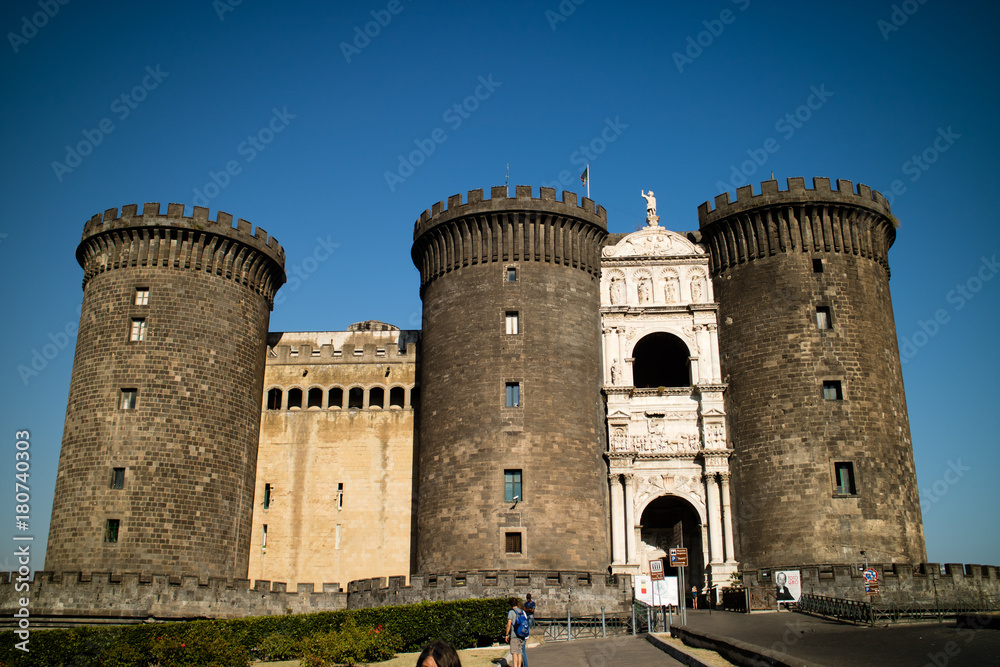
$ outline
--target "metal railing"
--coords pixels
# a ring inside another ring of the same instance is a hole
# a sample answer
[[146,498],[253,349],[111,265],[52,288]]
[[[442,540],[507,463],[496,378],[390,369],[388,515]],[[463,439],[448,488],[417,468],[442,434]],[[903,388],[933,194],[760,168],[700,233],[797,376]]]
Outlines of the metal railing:
[[531,633],[541,634],[545,641],[563,641],[640,634],[650,632],[668,632],[672,620],[676,621],[676,615],[671,616],[663,607],[652,607],[639,601],[635,601],[630,612],[611,613],[589,616],[568,616],[564,618],[536,618]]
[[940,600],[913,600],[902,602],[874,603],[805,594],[798,600],[797,608],[801,611],[838,619],[844,621],[869,625],[884,624],[953,617],[959,614],[990,612],[1000,610],[1000,597],[986,595],[975,597]]

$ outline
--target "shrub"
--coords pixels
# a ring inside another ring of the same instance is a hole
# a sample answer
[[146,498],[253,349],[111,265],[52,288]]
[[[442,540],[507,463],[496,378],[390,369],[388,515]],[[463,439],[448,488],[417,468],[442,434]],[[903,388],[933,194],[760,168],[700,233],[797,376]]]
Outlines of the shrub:
[[256,659],[263,661],[270,661],[289,660],[298,657],[300,649],[300,641],[293,637],[283,633],[273,633],[264,637],[259,643],[254,651]]
[[172,624],[153,640],[151,653],[154,661],[162,665],[169,665],[179,667],[248,667],[250,663],[249,653],[246,647],[223,634],[219,625],[211,622],[200,621],[187,624]]
[[373,628],[360,628],[353,619],[348,619],[338,631],[319,633],[309,636],[301,642],[300,658],[302,667],[322,667],[333,664],[356,665],[354,664],[389,660],[404,646],[402,638],[386,630],[380,625]]

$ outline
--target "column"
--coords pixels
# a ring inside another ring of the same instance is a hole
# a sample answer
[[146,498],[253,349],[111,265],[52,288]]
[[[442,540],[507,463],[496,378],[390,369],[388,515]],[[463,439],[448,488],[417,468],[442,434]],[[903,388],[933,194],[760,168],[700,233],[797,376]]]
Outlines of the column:
[[722,544],[722,526],[719,487],[714,473],[705,473],[704,478],[706,486],[706,498],[709,528],[710,563],[723,563]]
[[729,481],[729,472],[720,473],[724,523],[725,557],[727,562],[735,562],[733,527]]
[[[698,366],[697,383],[703,383],[712,382],[710,345],[705,326],[700,324],[694,324],[693,330],[697,347],[698,361],[697,368]],[[694,377],[691,382],[695,382]]]
[[603,365],[605,378],[604,383],[608,385],[612,384],[611,370],[611,366],[616,362],[616,358],[612,344],[611,334],[615,331],[612,327],[602,331],[602,350],[604,354],[604,361]]
[[718,339],[718,324],[707,325],[712,353],[712,374],[713,382],[720,383],[722,378],[721,371],[721,362]]
[[625,512],[626,532],[627,542],[626,546],[627,552],[627,563],[632,564],[638,564],[637,547],[638,537],[636,533],[636,522],[635,518],[633,473],[622,475],[625,485]]
[[623,492],[619,474],[610,474],[609,479],[611,490],[611,520],[612,542],[612,564],[625,564],[625,527],[623,523],[624,516],[623,507]]
[[627,386],[633,384],[631,364],[625,361],[625,327],[616,327],[617,349],[618,347],[617,359],[622,362],[622,368],[621,370],[622,376],[621,384]]

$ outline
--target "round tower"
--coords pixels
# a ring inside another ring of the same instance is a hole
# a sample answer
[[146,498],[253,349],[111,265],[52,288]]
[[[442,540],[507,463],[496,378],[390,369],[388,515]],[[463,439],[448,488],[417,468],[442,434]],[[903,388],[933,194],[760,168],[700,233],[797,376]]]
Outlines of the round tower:
[[565,192],[559,202],[554,189],[541,187],[540,198],[532,198],[531,187],[517,186],[515,198],[509,198],[507,187],[494,187],[488,201],[481,190],[470,191],[467,204],[459,194],[436,204],[416,221],[412,257],[421,274],[423,307],[421,379],[422,412],[420,421],[417,568],[422,574],[469,570],[549,570],[606,571],[609,562],[606,465],[603,460],[599,306],[600,250],[606,234],[606,211],[586,198],[578,205],[575,193]]
[[84,270],[82,309],[53,507],[46,563],[47,571],[121,571],[246,578],[267,332],[275,292],[285,282],[283,249],[259,227],[252,235],[250,223],[219,212],[216,220],[208,220],[208,209],[197,206],[187,218],[182,204],[170,204],[164,216],[158,203],[146,203],[140,215],[135,204],[94,216],[85,226],[76,257]]
[[775,179],[761,183],[762,193],[755,196],[751,185],[738,189],[735,203],[726,192],[698,208],[702,239],[711,253],[711,271],[719,308],[722,373],[729,386],[725,399],[731,420],[734,515],[738,534],[738,557],[745,569],[804,564],[855,563],[867,558],[873,562],[924,562],[926,555],[911,441],[889,287],[888,250],[895,238],[895,220],[884,197],[866,186],[840,180],[833,191],[827,178],[813,178],[813,189],[806,190],[803,178],[788,178],[788,189],[780,192]]

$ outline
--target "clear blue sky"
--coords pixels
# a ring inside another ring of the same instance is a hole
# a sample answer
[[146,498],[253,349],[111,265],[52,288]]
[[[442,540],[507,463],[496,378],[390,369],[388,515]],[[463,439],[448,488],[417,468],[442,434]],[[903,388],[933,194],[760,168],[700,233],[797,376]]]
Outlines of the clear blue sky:
[[[38,3],[17,0],[0,8],[0,66],[3,80],[0,263],[4,284],[0,470],[8,472],[0,509],[0,539],[13,543],[14,432],[31,429],[31,533],[45,542],[75,343],[61,336],[78,321],[82,273],[73,255],[86,219],[107,208],[152,201],[206,204],[263,226],[284,245],[292,282],[271,317],[271,330],[332,330],[366,318],[419,328],[418,275],[409,258],[413,223],[423,210],[455,193],[503,184],[508,162],[511,185],[551,183],[567,172],[568,189],[578,191],[583,161],[591,162],[592,198],[607,208],[611,232],[633,231],[645,218],[640,189],[655,189],[662,223],[675,230],[697,229],[696,207],[746,176],[749,182],[793,176],[845,178],[889,193],[896,182],[893,210],[901,224],[890,258],[895,319],[906,358],[904,373],[930,561],[1000,564],[997,344],[1000,240],[995,182],[1000,144],[998,117],[998,7],[990,3],[913,2],[894,16],[893,2],[793,3],[718,0],[709,3],[386,1],[273,3],[254,1],[52,3],[47,17]],[[45,349],[52,357],[36,375],[21,375]],[[337,247],[325,262],[304,261],[332,243]],[[42,568],[41,543],[32,566]]]

